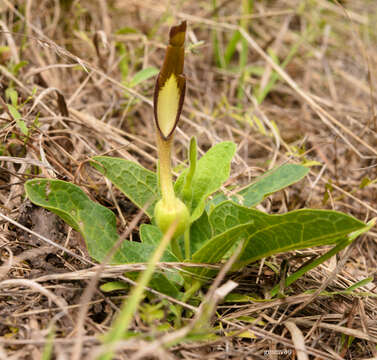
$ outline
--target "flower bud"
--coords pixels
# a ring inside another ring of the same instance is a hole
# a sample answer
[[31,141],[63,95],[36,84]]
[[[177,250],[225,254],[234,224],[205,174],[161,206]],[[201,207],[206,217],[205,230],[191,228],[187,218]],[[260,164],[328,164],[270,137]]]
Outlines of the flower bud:
[[168,202],[164,199],[158,201],[155,206],[154,212],[155,220],[157,225],[164,234],[169,230],[169,228],[175,225],[176,227],[172,238],[176,238],[183,234],[186,229],[190,223],[190,217],[189,212],[186,206],[180,199],[175,197],[172,201]]
[[164,62],[156,82],[154,94],[154,115],[157,128],[161,137],[165,140],[169,139],[172,135],[177,124],[181,113],[185,95],[186,81],[183,73],[184,63],[184,43],[186,31],[186,22],[184,21],[179,25],[171,27],[169,38],[169,44],[167,47]]

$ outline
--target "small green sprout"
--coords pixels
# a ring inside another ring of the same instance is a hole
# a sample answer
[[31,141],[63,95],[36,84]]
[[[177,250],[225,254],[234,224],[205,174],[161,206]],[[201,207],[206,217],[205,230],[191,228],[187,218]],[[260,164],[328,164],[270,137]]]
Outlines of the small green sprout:
[[174,131],[176,127],[181,113],[185,95],[186,80],[183,74],[184,60],[184,45],[186,29],[186,23],[185,21],[180,24],[171,28],[169,36],[170,37],[165,56],[164,62],[156,82],[154,96],[154,113],[157,132],[157,142],[159,162],[159,177],[160,189],[162,197],[157,203],[155,207],[154,214],[156,223],[164,234],[171,226],[175,226],[174,239],[183,234],[188,227],[190,215],[186,206],[175,194],[172,180],[171,161],[171,151]]

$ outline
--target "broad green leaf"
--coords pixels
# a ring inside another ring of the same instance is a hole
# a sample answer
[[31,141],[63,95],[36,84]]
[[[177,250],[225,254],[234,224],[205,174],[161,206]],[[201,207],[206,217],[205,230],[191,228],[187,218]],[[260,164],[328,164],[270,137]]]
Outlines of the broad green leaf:
[[[26,194],[33,203],[43,207],[53,212],[59,216],[74,229],[81,233],[87,245],[90,256],[100,262],[104,260],[106,256],[118,239],[118,235],[116,229],[116,220],[115,216],[109,209],[94,202],[77,186],[73,184],[59,180],[43,179],[35,179],[26,182],[25,187]],[[155,246],[125,240],[120,248],[113,257],[111,263],[116,264],[147,262],[150,258],[154,251]],[[176,261],[176,258],[166,251],[162,261]]]
[[[220,261],[231,247],[240,240],[245,240],[244,247],[235,267],[240,267],[257,260],[274,254],[316,246],[335,244],[340,240],[345,238],[353,232],[365,228],[365,224],[358,220],[345,214],[333,211],[304,209],[295,211],[282,215],[268,215],[257,210],[244,207],[230,201],[226,201],[217,206],[210,214],[209,219],[214,232],[214,237],[209,241],[193,255],[193,261],[205,263],[215,263]],[[209,272],[204,269],[200,271],[201,276]]]
[[[271,194],[287,187],[297,182],[306,176],[309,171],[309,168],[305,166],[293,164],[285,164],[267,172],[261,176],[257,178],[255,182],[249,185],[230,198],[234,202],[247,207],[253,207],[259,203]],[[220,193],[213,198],[208,204],[207,206],[208,212],[216,206],[222,202],[228,200],[224,193]]]
[[105,176],[135,204],[140,208],[142,208],[149,204],[148,208],[145,211],[148,216],[152,217],[155,204],[159,200],[158,182],[156,174],[131,161],[123,159],[103,156],[94,156],[91,165],[93,166]]
[[[374,228],[376,221],[376,217],[368,222],[365,226],[351,233],[346,237],[342,239],[338,240],[337,244],[332,248],[328,251],[322,255],[305,264],[292,274],[287,277],[285,281],[285,287],[287,287],[309,271],[317,267],[324,262],[344,249],[358,237],[363,234],[369,231],[373,226]],[[280,285],[276,285],[270,292],[271,297],[272,297],[278,294],[280,290]]]
[[[174,271],[167,271],[162,272],[153,278],[151,284],[159,291],[172,296],[176,297],[179,295],[174,293],[174,289],[178,292],[177,288],[183,283],[183,279],[179,273]],[[140,227],[140,237],[143,244],[151,245],[157,247],[162,239],[163,235],[161,231],[157,226],[148,224],[142,224]],[[172,257],[170,258],[175,258],[169,245],[166,251]],[[176,258],[174,261],[178,261]]]
[[140,231],[139,233],[142,243],[147,244],[151,244],[155,246],[159,244],[163,236],[162,232],[161,231],[157,226],[149,224],[142,224],[140,227]]
[[[150,283],[149,286],[165,294],[178,298],[179,294],[178,288],[172,283],[167,280],[163,275],[159,274],[155,274]],[[115,281],[111,282],[108,282],[100,286],[101,291],[106,292],[110,292],[122,290],[126,290],[130,288],[130,285],[127,283],[119,281]],[[128,276],[134,280],[137,278],[137,273],[133,273],[132,276]]]
[[135,74],[129,84],[130,87],[133,87],[154,76],[158,74],[159,70],[157,68],[153,67],[149,67],[144,69],[143,69]]
[[[192,222],[199,218],[204,211],[206,198],[214,192],[218,190],[224,182],[228,179],[230,172],[230,164],[236,150],[236,145],[231,142],[222,142],[212,147],[196,164],[196,169],[191,181],[192,187],[191,212],[191,220]],[[176,182],[175,187],[177,194],[181,194],[183,189],[185,179],[188,169],[187,169],[181,173]]]
[[203,212],[200,218],[193,223],[190,228],[190,238],[191,254],[192,254],[199,250],[204,243],[211,238],[212,232],[210,224],[208,218],[207,212]]
[[[285,188],[297,182],[306,176],[310,169],[304,166],[295,164],[285,164],[277,168],[271,170],[267,172],[260,177],[252,184],[237,193],[241,198],[242,204],[247,207],[253,207],[262,201],[266,196]],[[235,199],[239,199],[238,195]]]
[[[180,295],[179,289],[182,283],[178,282],[183,280],[178,273],[179,272],[175,272],[161,271],[160,269],[156,269],[150,280],[148,286],[149,287],[162,293],[173,297],[178,299]],[[136,271],[131,271],[133,272],[128,272],[123,275],[134,281],[138,281],[140,273]],[[175,276],[171,280],[170,275],[172,274]],[[177,278],[179,281],[175,281]],[[172,261],[177,261],[176,259]]]
[[88,197],[78,186],[60,180],[38,179],[27,181],[25,187],[26,193],[30,200],[35,204],[43,207],[57,214],[74,229],[82,234],[87,243],[88,249],[91,256],[98,261],[101,261],[117,240],[118,236],[116,229],[116,221],[115,216],[111,211],[104,207],[91,201]]
[[[140,227],[140,233],[139,231],[140,238],[142,243],[146,245],[151,246],[155,248],[158,246],[162,239],[163,235],[161,231],[157,226],[149,224],[142,224]],[[166,251],[169,255],[175,261],[177,260],[173,254],[169,245]]]
[[[162,273],[155,273],[152,278],[149,284],[150,287],[164,294],[166,294],[175,298],[179,298],[180,294],[179,289],[180,285],[178,281],[174,281],[177,279],[182,282],[180,275],[176,272],[170,272],[166,271]],[[172,277],[168,276],[172,274]]]

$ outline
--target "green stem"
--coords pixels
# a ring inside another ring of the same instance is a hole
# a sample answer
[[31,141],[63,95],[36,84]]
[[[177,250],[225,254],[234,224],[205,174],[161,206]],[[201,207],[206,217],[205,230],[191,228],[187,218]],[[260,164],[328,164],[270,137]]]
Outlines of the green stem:
[[113,357],[114,348],[117,342],[123,338],[125,332],[129,327],[133,317],[143,297],[144,289],[148,284],[152,277],[157,263],[161,258],[171,239],[172,235],[175,232],[174,226],[163,236],[162,240],[149,261],[145,270],[140,275],[136,286],[132,289],[130,294],[126,301],[123,302],[120,312],[116,318],[110,331],[105,335],[104,342],[106,353],[100,356],[99,360],[111,360]]
[[191,286],[187,289],[182,297],[181,301],[183,302],[187,302],[200,288],[202,285],[202,283],[200,281],[196,280],[197,281],[193,282]]
[[190,237],[190,227],[187,227],[186,231],[184,233],[184,240],[185,256],[185,260],[191,260],[191,254]]
[[[173,137],[171,137],[167,140],[163,139],[161,135],[157,132],[157,143],[159,162],[159,176],[161,193],[162,197],[162,201],[168,206],[175,203],[175,198],[176,198],[173,185],[171,165],[171,152]],[[171,244],[174,255],[181,261],[183,260],[183,256],[181,248],[179,245],[178,239],[172,238]]]
[[173,237],[171,241],[171,248],[173,253],[177,258],[179,261],[183,261],[184,259],[181,248],[179,244],[178,238],[174,237]]
[[173,186],[171,166],[171,158],[172,136],[167,140],[162,139],[161,135],[158,132],[157,137],[157,143],[159,162],[159,175],[161,192],[163,201],[169,204],[173,203],[175,198],[175,194]]

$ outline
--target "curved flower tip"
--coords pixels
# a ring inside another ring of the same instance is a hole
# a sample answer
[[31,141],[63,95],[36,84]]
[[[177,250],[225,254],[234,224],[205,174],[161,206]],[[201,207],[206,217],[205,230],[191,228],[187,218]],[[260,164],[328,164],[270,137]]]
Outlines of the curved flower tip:
[[170,29],[169,38],[169,44],[173,46],[183,46],[185,39],[185,35],[187,26],[187,22],[186,21],[182,21],[180,25],[174,26]]
[[183,74],[184,60],[184,44],[187,24],[185,20],[181,24],[171,27],[169,35],[169,44],[167,47],[164,61],[160,72],[157,79],[154,94],[154,113],[157,129],[164,140],[169,139],[172,135],[177,124],[181,113],[185,95],[186,81]]

